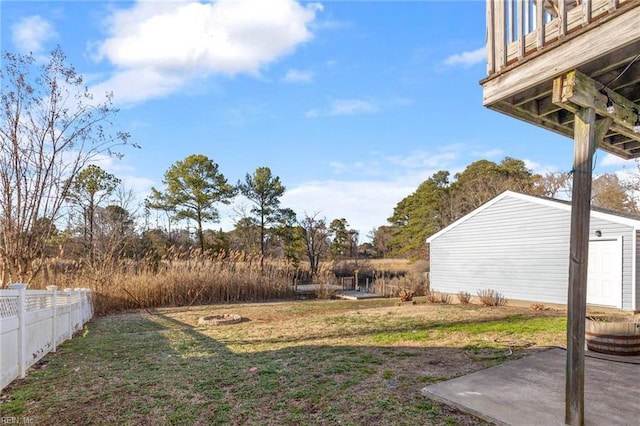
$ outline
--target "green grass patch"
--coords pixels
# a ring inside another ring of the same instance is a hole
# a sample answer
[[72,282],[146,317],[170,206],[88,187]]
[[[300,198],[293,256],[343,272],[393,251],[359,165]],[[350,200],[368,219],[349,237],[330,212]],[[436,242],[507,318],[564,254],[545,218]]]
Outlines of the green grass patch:
[[532,335],[538,333],[553,333],[564,332],[566,329],[566,317],[539,317],[519,314],[505,317],[498,320],[466,322],[449,324],[438,324],[432,328],[442,334],[457,332],[461,332],[469,334],[505,333],[525,335]]
[[566,317],[540,317],[519,314],[517,315],[510,315],[503,318],[481,321],[468,321],[448,323],[439,322],[427,323],[417,323],[413,320],[406,324],[412,329],[406,330],[393,330],[378,333],[373,336],[373,341],[379,344],[388,345],[404,342],[422,342],[426,344],[428,340],[438,340],[454,334],[461,334],[469,336],[486,335],[499,335],[516,337],[522,339],[549,334],[554,335],[565,332],[566,328]]

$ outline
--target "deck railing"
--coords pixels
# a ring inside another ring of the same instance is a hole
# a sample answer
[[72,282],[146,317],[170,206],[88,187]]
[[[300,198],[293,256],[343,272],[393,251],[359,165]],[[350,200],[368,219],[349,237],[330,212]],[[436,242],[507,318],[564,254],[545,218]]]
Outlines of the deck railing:
[[0,290],[0,391],[15,379],[25,377],[27,369],[36,363],[49,352],[55,352],[58,345],[73,336],[74,332],[81,330],[83,326],[93,315],[92,291],[84,289],[57,291],[57,286],[49,286],[47,290],[26,290],[26,284],[11,284],[8,290]]
[[487,0],[486,7],[487,39],[487,72],[489,76],[499,73],[512,64],[534,53],[552,46],[554,42],[561,41],[598,20],[624,11],[624,6],[630,6],[639,0]]

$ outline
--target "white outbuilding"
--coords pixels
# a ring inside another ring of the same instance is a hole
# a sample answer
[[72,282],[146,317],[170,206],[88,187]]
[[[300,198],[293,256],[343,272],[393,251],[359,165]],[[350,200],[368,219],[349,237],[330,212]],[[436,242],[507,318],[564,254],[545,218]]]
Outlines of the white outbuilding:
[[[430,251],[430,284],[432,290],[454,294],[463,291],[476,295],[479,290],[492,289],[509,299],[545,303],[567,304],[568,284],[571,202],[533,196],[510,191],[506,191],[427,239]],[[638,311],[638,254],[640,230],[640,216],[593,207],[591,211],[587,295],[587,304],[617,308],[627,311]]]

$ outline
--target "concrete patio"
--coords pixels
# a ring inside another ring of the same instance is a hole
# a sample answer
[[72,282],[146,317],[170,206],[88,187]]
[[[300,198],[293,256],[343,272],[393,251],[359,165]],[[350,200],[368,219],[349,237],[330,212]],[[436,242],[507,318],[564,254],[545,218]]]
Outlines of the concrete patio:
[[[563,425],[565,412],[565,376],[566,350],[554,348],[454,379],[423,388],[423,394],[499,425],[537,426],[542,425]],[[585,360],[585,426],[628,426],[640,424],[640,357],[625,357],[601,355],[588,351]]]

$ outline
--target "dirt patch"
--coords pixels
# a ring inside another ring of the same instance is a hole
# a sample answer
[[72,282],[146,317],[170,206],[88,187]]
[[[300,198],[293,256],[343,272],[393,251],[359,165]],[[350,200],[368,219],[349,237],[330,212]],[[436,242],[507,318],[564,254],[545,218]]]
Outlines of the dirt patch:
[[216,314],[200,317],[198,320],[198,325],[203,326],[216,326],[225,325],[236,324],[242,321],[242,317],[237,314]]

